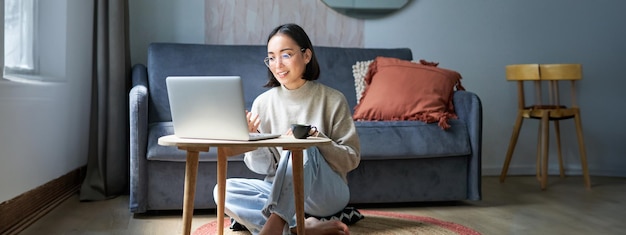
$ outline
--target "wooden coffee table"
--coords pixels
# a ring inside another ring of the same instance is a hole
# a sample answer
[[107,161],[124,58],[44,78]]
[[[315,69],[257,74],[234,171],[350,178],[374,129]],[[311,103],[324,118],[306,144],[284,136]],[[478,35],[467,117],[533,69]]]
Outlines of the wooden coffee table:
[[240,141],[197,139],[180,138],[173,135],[169,135],[158,138],[158,144],[165,146],[176,146],[180,149],[186,151],[186,162],[183,209],[183,234],[187,235],[191,233],[191,225],[193,214],[195,193],[199,160],[199,152],[208,152],[210,147],[217,147],[218,151],[217,168],[217,176],[218,196],[217,210],[218,234],[223,234],[224,224],[225,186],[226,180],[227,158],[226,150],[230,147],[241,147],[245,148],[254,147],[282,147],[283,149],[292,151],[292,165],[294,188],[294,193],[296,206],[297,234],[305,234],[304,229],[304,199],[303,176],[303,150],[309,147],[325,144],[329,144],[331,140],[326,138],[312,137],[305,139],[296,139],[291,136],[282,136],[278,138],[258,141]]

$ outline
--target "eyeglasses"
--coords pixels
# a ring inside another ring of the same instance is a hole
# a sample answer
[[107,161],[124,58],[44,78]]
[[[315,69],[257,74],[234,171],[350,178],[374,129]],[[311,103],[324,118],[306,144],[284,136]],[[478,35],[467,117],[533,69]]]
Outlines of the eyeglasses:
[[[280,56],[280,61],[281,59],[282,63],[290,63],[291,58],[295,55],[293,54],[292,54],[285,52],[287,53],[282,53]],[[278,61],[278,58],[274,57],[266,57],[264,60],[265,65],[268,67],[275,65]],[[301,47],[300,51],[303,52],[307,49]]]

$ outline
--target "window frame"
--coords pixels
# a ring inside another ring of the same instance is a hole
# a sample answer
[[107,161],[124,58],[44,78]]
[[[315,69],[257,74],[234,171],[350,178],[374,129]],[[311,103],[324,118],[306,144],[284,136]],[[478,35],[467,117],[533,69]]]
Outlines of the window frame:
[[[2,63],[0,64],[2,71],[2,79],[10,81],[28,83],[45,81],[47,80],[41,70],[40,51],[39,53],[40,45],[40,26],[46,22],[41,22],[40,13],[41,15],[40,9],[41,5],[39,0],[32,0],[32,8],[31,19],[32,23],[29,29],[31,37],[30,48],[30,54],[32,62],[32,68],[28,68],[8,67],[6,63],[5,46],[6,39],[4,34],[6,24],[5,20],[6,0],[0,0],[2,3],[2,20],[1,24],[2,30],[2,51],[0,51],[2,56]],[[22,5],[24,0],[15,0],[21,3]]]
[[4,12],[5,6],[4,0],[0,0],[0,56],[1,54],[0,58],[0,75],[2,75],[1,79],[0,80],[4,79],[5,75],[4,74]]
[[[33,64],[29,64],[32,68],[9,67],[4,63],[5,74],[18,76],[21,75],[34,75],[39,73],[39,63],[37,54],[38,44],[38,35],[37,35],[39,23],[38,18],[38,0],[12,0],[20,3],[21,4],[26,4],[26,1],[30,1],[31,7],[30,18],[31,24],[29,25],[20,24],[21,30],[25,30],[30,31],[30,42],[26,42],[30,44],[30,52],[27,52],[31,58]],[[20,38],[22,42],[27,41],[22,38]],[[6,54],[5,56],[5,63],[6,61]],[[4,0],[6,5],[6,0]],[[3,23],[6,24],[6,22]]]

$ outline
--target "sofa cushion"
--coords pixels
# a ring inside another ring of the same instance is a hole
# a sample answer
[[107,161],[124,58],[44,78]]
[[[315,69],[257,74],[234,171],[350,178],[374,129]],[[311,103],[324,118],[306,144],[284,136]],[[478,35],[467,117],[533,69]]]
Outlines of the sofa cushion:
[[385,49],[367,48],[369,49],[357,48],[345,48],[317,46],[315,50],[320,68],[320,76],[318,81],[343,93],[352,111],[356,104],[356,98],[354,81],[352,78],[352,66],[358,61],[372,60],[379,56],[391,57],[408,60],[412,60],[412,55],[411,50],[407,48]]
[[262,45],[217,45],[170,43],[152,43],[149,47],[147,60],[149,92],[150,99],[148,105],[150,122],[162,122],[171,121],[171,116],[165,78],[169,76],[194,76],[199,75],[206,76],[215,75],[219,76],[226,75],[233,75],[240,76],[244,81],[244,95],[247,108],[251,107],[252,101],[257,96],[268,89],[262,86],[267,82],[267,68],[262,61],[267,54],[267,47]]
[[[450,70],[438,68],[433,65],[416,64],[410,61],[378,56],[370,65],[365,81],[367,86],[359,104],[355,107],[354,120],[417,120],[427,122],[438,122],[440,127],[445,129],[449,127],[446,121],[450,118],[456,118],[452,101],[452,97],[455,86],[460,82],[461,77],[459,73]],[[463,88],[457,85],[457,89]]]
[[[147,61],[150,99],[148,103],[149,117],[149,122],[158,122],[171,121],[171,117],[165,81],[166,76],[211,75],[237,75],[243,78],[246,107],[250,108],[253,101],[258,95],[267,90],[263,85],[267,82],[267,68],[261,60],[267,55],[267,47],[263,45],[216,45],[173,43],[152,43],[149,47]],[[372,60],[377,56],[381,56],[412,60],[411,50],[407,48],[381,49],[371,48],[366,49],[360,48],[347,48],[319,46],[315,48],[321,72],[318,81],[340,91],[346,96],[349,105],[352,109],[356,105],[354,83],[350,75],[351,66],[357,61]]]
[[[148,130],[147,160],[184,162],[186,158],[186,152],[175,147],[171,146],[162,146],[158,144],[158,139],[162,136],[170,135],[174,133],[172,122],[157,122],[149,125]],[[210,148],[209,152],[200,152],[199,157],[199,161],[204,162],[217,162],[217,148]],[[229,161],[243,161],[243,155],[231,157],[228,158]]]
[[[356,121],[355,125],[360,139],[362,160],[408,159],[449,156],[459,156],[472,154],[466,124],[459,120],[450,120],[451,128],[443,132],[436,124],[428,124],[423,122],[407,121],[389,121],[385,122],[375,121]],[[175,147],[158,145],[158,137],[173,134],[173,127],[170,121],[150,124],[148,134],[147,160],[184,162],[186,157],[185,151],[180,150]],[[209,152],[201,152],[199,158],[201,162],[216,162],[217,151],[212,147]],[[229,157],[229,161],[243,161],[243,155],[234,157]]]
[[359,135],[361,148],[361,160],[368,160],[410,159],[419,158],[461,156],[471,154],[471,149],[468,131],[466,124],[462,121],[457,119],[453,119],[448,121],[451,127],[445,131],[441,130],[435,123],[428,123],[412,121],[355,121],[356,129]]

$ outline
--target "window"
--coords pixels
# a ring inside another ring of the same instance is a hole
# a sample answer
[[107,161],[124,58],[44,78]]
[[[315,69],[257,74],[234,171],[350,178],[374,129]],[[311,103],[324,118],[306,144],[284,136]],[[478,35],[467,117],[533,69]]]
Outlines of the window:
[[[72,46],[72,42],[68,42],[67,27],[68,5],[66,0],[0,0],[0,2],[4,1],[4,10],[2,11],[4,23],[0,25],[4,26],[3,48],[2,52],[4,61],[0,61],[0,68],[4,70],[3,75],[4,79],[17,82],[30,83],[36,83],[63,82],[66,74],[66,51],[68,43]],[[75,2],[82,2],[82,0],[75,0]]]
[[4,14],[4,70],[6,75],[34,74],[37,72],[36,49],[36,39],[35,35],[36,29],[36,0],[4,0],[5,5]]

